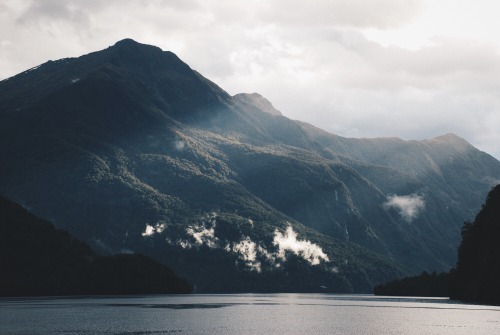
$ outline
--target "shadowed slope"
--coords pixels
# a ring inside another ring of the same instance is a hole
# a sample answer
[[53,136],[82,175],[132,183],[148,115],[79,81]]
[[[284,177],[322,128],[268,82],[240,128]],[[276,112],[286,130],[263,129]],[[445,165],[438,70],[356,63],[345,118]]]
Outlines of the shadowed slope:
[[55,229],[51,224],[34,216],[18,205],[0,196],[0,265],[2,272],[0,279],[0,296],[20,296],[98,294],[190,293],[191,289],[183,279],[179,279],[170,269],[143,255],[120,255],[109,257],[100,257],[84,243],[64,231]]

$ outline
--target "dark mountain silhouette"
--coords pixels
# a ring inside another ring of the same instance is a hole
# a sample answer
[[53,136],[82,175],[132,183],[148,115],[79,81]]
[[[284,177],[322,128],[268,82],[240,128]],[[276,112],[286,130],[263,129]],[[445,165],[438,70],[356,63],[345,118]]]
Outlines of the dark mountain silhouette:
[[500,278],[500,244],[497,242],[500,235],[500,185],[497,185],[488,195],[485,203],[473,222],[466,222],[463,227],[462,232],[462,241],[458,250],[458,262],[456,268],[452,273],[451,298],[462,300],[469,302],[475,302],[493,304],[500,304],[500,289],[498,285]]
[[379,285],[374,288],[374,295],[395,296],[411,296],[434,297],[450,297],[450,275],[448,272],[438,273],[434,272],[430,274],[424,271],[423,273],[417,276],[404,277],[404,278]]
[[425,141],[405,141],[398,139],[350,139],[333,135],[307,124],[287,119],[263,97],[256,94],[239,94],[233,97],[192,69],[171,53],[130,40],[124,40],[104,50],[80,57],[49,62],[0,82],[0,153],[7,158],[0,166],[0,192],[32,209],[36,215],[48,219],[102,251],[112,254],[125,249],[146,254],[169,266],[194,283],[200,291],[292,291],[369,292],[375,284],[406,274],[449,269],[455,262],[461,222],[473,216],[481,204],[482,196],[500,177],[500,162],[452,134]]
[[158,293],[189,293],[191,289],[185,280],[179,278],[169,269],[148,257],[137,254],[119,255],[104,257],[98,255],[87,245],[64,231],[56,229],[49,222],[39,219],[20,206],[0,195],[0,267],[2,271],[0,278],[0,296],[26,296],[90,294],[135,294]]

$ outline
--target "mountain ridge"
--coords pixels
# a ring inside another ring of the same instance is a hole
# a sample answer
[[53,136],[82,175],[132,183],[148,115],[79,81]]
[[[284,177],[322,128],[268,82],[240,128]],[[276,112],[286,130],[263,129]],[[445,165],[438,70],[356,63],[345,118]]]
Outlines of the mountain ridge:
[[[170,266],[202,290],[214,292],[216,281],[240,291],[250,277],[263,290],[318,290],[321,285],[332,291],[369,292],[373,285],[401,274],[446,269],[454,265],[461,222],[479,206],[491,180],[500,179],[500,162],[472,147],[465,152],[454,147],[454,141],[408,141],[389,139],[350,139],[327,133],[305,123],[291,120],[252,100],[233,97],[171,54],[127,39],[107,49],[65,62],[56,62],[42,66],[12,81],[0,81],[0,153],[10,158],[0,169],[0,192],[35,209],[37,215],[50,219],[96,247],[111,253],[125,248],[140,251]],[[289,225],[297,235],[295,243],[304,246],[317,245],[332,260],[312,267],[303,254],[285,249],[286,261],[281,262],[279,238],[287,232]],[[197,263],[222,264],[228,278],[208,267],[201,269],[185,261],[187,255]],[[297,286],[310,270],[318,281]],[[285,275],[293,268],[302,270],[293,272],[294,281],[288,282]],[[72,82],[79,73],[91,73],[88,77]],[[370,259],[381,268],[377,269],[362,259]],[[42,83],[48,83],[40,92],[33,88]],[[30,99],[23,99],[23,92],[30,92]]]

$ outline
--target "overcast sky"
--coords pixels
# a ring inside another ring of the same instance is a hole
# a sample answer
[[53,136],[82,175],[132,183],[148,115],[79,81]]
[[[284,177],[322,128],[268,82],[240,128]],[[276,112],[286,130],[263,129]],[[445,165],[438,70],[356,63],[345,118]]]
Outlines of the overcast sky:
[[422,139],[453,132],[484,151],[500,159],[500,14],[500,0],[328,0],[303,1],[293,0],[80,0],[0,0],[0,81],[48,60],[77,56],[105,48],[126,37],[172,51],[193,68],[232,94],[243,92],[258,92],[265,96],[287,117],[308,122],[333,133],[348,137],[381,137],[396,136],[405,139]]

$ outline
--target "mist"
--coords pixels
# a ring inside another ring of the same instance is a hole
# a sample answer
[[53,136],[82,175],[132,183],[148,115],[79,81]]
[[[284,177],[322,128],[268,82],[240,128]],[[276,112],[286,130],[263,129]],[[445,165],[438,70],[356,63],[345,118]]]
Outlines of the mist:
[[420,213],[425,209],[425,204],[424,197],[415,193],[410,195],[401,196],[395,195],[391,195],[387,197],[387,200],[384,204],[384,208],[388,209],[393,208],[397,210],[399,214],[406,222],[410,223],[417,218]]
[[277,230],[275,231],[274,236],[273,244],[278,247],[278,258],[286,261],[286,253],[289,252],[301,257],[306,260],[312,265],[317,265],[321,263],[321,261],[329,262],[330,260],[328,256],[323,251],[321,247],[307,240],[297,240],[298,234],[289,225],[284,234]]

